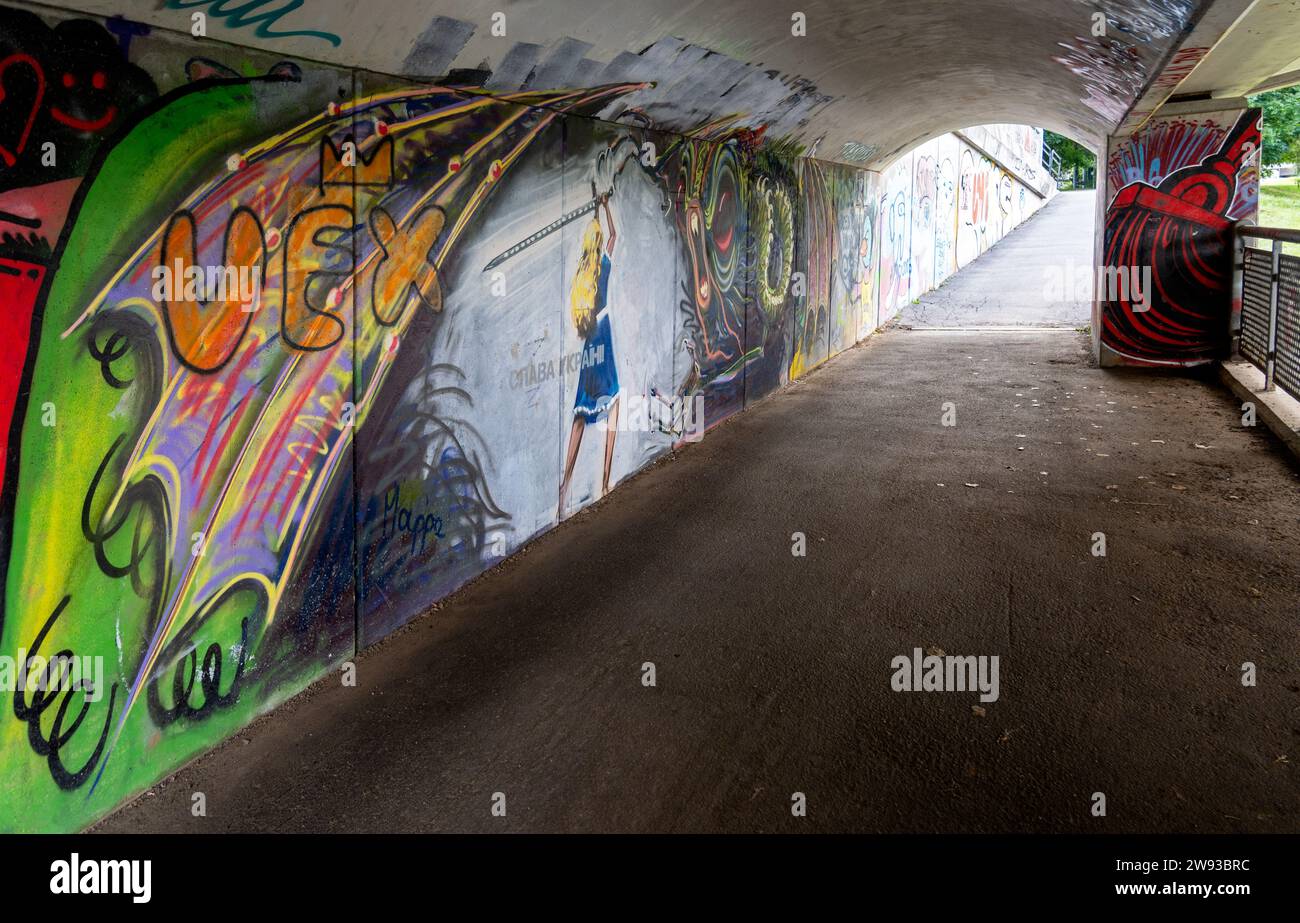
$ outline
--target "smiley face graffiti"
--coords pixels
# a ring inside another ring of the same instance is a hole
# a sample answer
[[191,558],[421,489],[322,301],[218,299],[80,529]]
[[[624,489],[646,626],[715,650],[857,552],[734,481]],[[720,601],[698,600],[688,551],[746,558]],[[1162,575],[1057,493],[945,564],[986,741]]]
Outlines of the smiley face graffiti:
[[83,175],[98,144],[121,125],[126,115],[156,96],[156,87],[147,73],[124,59],[117,40],[100,24],[87,20],[67,20],[52,28],[27,11],[3,8],[0,12],[0,191]]

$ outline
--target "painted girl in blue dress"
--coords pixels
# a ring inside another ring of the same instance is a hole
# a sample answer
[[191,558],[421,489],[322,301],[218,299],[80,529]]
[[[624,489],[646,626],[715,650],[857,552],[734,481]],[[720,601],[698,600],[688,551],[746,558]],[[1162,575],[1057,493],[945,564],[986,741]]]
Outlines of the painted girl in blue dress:
[[[573,417],[564,470],[559,492],[559,515],[563,517],[566,498],[586,425],[605,416],[606,420],[604,464],[600,496],[608,492],[618,423],[620,386],[615,362],[607,298],[612,256],[617,236],[609,206],[609,193],[597,196],[597,208],[584,233],[579,265],[572,284],[570,297],[572,318],[578,333],[583,337],[582,365],[573,405]],[[600,215],[603,211],[609,231],[607,244],[602,230]]]

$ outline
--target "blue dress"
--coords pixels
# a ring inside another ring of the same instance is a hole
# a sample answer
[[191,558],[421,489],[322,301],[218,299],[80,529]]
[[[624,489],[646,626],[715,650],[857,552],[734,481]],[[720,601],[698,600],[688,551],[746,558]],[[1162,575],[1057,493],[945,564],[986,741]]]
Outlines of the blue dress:
[[590,424],[606,411],[619,392],[620,388],[614,356],[607,300],[607,292],[611,263],[607,254],[602,254],[596,301],[597,322],[594,330],[584,342],[581,370],[574,402],[574,417],[580,416]]

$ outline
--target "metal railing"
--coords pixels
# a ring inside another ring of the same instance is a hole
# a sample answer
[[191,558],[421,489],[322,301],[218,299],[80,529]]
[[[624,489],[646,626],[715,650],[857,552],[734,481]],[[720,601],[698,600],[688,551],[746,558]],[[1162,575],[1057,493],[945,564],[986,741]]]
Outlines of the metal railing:
[[[1300,230],[1246,226],[1238,226],[1236,234],[1236,251],[1234,279],[1234,301],[1240,305],[1240,315],[1233,333],[1234,350],[1263,371],[1266,391],[1274,391],[1279,385],[1293,397],[1300,398],[1300,257],[1282,252],[1284,243],[1300,243]],[[1247,238],[1272,241],[1271,248],[1267,250],[1246,245]]]
[[1082,167],[1077,165],[1071,168],[1065,168],[1058,174],[1054,174],[1059,189],[1064,191],[1073,190],[1095,189],[1096,167]]
[[1043,154],[1042,160],[1044,166],[1048,169],[1049,173],[1055,177],[1059,176],[1062,171],[1062,162],[1058,152],[1044,141],[1042,150]]

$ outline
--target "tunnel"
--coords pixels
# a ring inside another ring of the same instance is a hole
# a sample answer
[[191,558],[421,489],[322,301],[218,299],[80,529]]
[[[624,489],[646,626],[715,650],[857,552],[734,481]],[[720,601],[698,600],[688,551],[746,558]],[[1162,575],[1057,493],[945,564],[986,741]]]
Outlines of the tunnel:
[[[354,2],[350,0],[4,0],[0,5],[0,285],[3,301],[0,679],[0,832],[46,834],[133,823],[159,782],[207,764],[328,687],[341,715],[377,701],[376,675],[417,669],[394,650],[422,630],[424,691],[447,727],[410,731],[409,746],[433,753],[487,702],[537,688],[539,701],[569,702],[530,665],[495,671],[472,639],[544,663],[597,630],[585,618],[561,639],[565,603],[612,618],[653,597],[682,622],[629,615],[628,688],[661,692],[710,714],[704,687],[673,691],[674,659],[698,657],[699,682],[780,660],[782,681],[746,706],[773,719],[802,686],[839,700],[836,612],[877,621],[894,648],[869,651],[882,694],[899,656],[898,693],[929,684],[923,665],[996,623],[1003,651],[1016,649],[1013,612],[1047,640],[1037,648],[1070,663],[1136,626],[1082,627],[1094,591],[1108,609],[1159,593],[1171,620],[1143,625],[1143,639],[1212,628],[1193,588],[1250,573],[1239,600],[1262,620],[1222,658],[1231,672],[1275,644],[1274,676],[1296,677],[1296,648],[1279,627],[1296,600],[1295,467],[1216,382],[1234,360],[1269,383],[1234,387],[1247,404],[1299,386],[1285,258],[1241,237],[1259,224],[1265,121],[1254,95],[1300,83],[1298,0],[838,0]],[[759,778],[753,765],[799,763],[798,747],[757,752],[717,723],[718,739],[753,758],[724,770],[753,794],[726,816],[706,784],[630,772],[642,792],[603,790],[621,829],[779,829],[743,813],[777,787],[785,822],[794,781]],[[1296,831],[1300,814],[1273,777],[1243,785],[1267,820],[1234,826],[1208,803],[1114,828]],[[1049,131],[1096,155],[1096,193],[1063,192],[1044,151]],[[1254,516],[1219,506],[1164,512],[1191,472],[1224,504],[1266,494]],[[1073,576],[1131,536],[1149,544],[1099,590]],[[836,815],[826,829],[909,829],[898,805],[930,801],[902,788],[879,816]],[[1123,451],[1182,453],[1122,476],[1093,473],[1120,454],[1099,433],[1116,431]],[[1201,525],[1219,516],[1274,531],[1229,553]],[[1067,289],[1040,318],[996,313],[1017,286],[1032,305],[1054,277]],[[1078,832],[1090,810],[1085,791],[1056,823],[1026,807],[1019,829]],[[755,615],[754,642],[707,629],[725,599]],[[1003,830],[1000,820],[964,808],[949,826],[917,807],[932,832]],[[1074,543],[1055,560],[1007,544],[1020,529]],[[662,725],[664,750],[688,761],[705,751],[687,725]],[[537,811],[535,829],[582,830],[598,814]],[[367,757],[404,779],[397,757],[404,736],[370,740]],[[1012,411],[1092,414],[1075,429],[1018,422]],[[826,571],[799,571],[830,542],[861,546]],[[700,808],[699,823],[643,810],[680,796]],[[925,547],[899,535],[947,532],[969,512],[972,532]],[[605,648],[567,672],[603,689]],[[193,791],[172,783],[171,822],[192,823]],[[957,519],[907,506],[919,491],[939,491]],[[953,754],[962,780],[981,780],[991,759]],[[880,772],[894,779],[933,771],[915,754]],[[983,721],[998,696],[991,698],[962,700],[961,719]],[[885,739],[906,733],[893,713],[875,705]],[[484,781],[482,823],[492,824],[498,792]],[[1081,452],[1058,481],[1053,447]],[[963,505],[996,482],[998,495],[978,513]],[[841,779],[842,805],[872,800]],[[320,752],[307,764],[346,767],[347,757]],[[512,718],[522,729],[542,719],[522,703]],[[1006,751],[1017,729],[1008,722],[989,746]],[[1216,763],[1206,773],[1231,789],[1237,776]],[[281,758],[252,745],[273,779]],[[1114,505],[1135,519],[1099,525]],[[1298,417],[1277,432],[1293,445]],[[1060,604],[1059,624],[1035,616]]]

